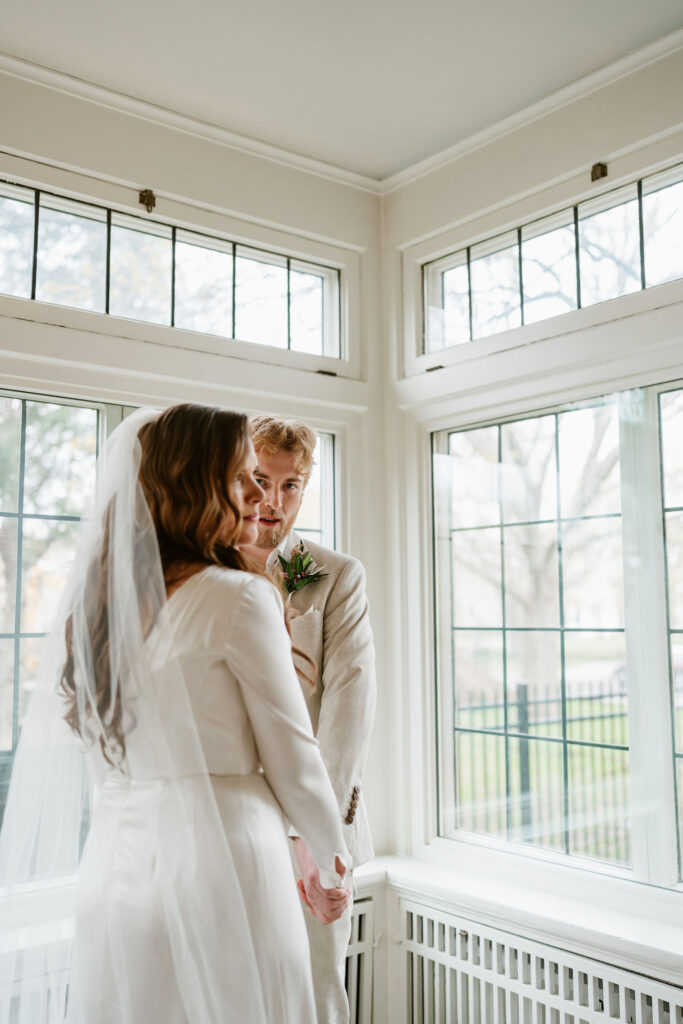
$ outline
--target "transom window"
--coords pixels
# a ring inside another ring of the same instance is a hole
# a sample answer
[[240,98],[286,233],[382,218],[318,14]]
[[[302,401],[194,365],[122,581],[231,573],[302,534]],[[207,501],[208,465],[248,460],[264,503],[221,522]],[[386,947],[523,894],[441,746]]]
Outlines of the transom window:
[[0,183],[0,292],[21,297],[308,354],[341,359],[340,308],[340,274],[338,269],[183,229],[22,186]]
[[[683,813],[683,462],[679,440],[683,429],[683,389],[663,392],[647,388],[508,422],[433,434],[433,483],[437,612],[439,829],[444,837],[474,833],[629,868],[640,881],[652,880],[634,854],[634,845],[643,848],[643,831],[649,829],[648,841],[664,849]],[[647,746],[656,733],[664,748],[674,732],[673,752],[644,797],[642,765],[653,753]],[[645,486],[650,466],[641,443],[650,433],[661,440],[663,488]],[[656,819],[634,809],[633,790],[641,801],[670,794],[665,814]],[[642,603],[655,593],[668,610],[654,625],[644,620]],[[647,522],[654,556],[646,558],[633,537]],[[655,722],[633,714],[644,703],[661,708]],[[636,670],[636,652],[646,650],[647,679]],[[664,871],[671,884],[680,876],[680,859]],[[660,542],[663,516],[666,545]]]
[[478,339],[683,277],[683,164],[479,243],[423,265],[424,334],[423,352],[430,353]]

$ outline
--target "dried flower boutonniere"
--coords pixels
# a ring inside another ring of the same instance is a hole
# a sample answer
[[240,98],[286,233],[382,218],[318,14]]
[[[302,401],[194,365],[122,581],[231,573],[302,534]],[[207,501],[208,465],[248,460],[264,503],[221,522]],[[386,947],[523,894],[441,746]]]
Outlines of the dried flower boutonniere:
[[305,551],[303,543],[299,543],[292,550],[289,562],[278,554],[279,563],[282,571],[282,580],[285,590],[290,594],[301,589],[308,584],[316,582],[329,575],[318,568],[312,557],[310,551]]

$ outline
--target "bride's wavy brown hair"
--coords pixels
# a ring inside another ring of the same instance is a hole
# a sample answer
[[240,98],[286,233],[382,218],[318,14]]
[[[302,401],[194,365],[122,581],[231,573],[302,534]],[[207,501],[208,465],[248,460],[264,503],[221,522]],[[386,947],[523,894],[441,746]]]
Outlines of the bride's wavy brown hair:
[[[185,403],[171,407],[154,420],[143,425],[138,433],[141,449],[139,479],[155,528],[167,590],[180,584],[199,567],[214,565],[266,575],[235,546],[243,528],[242,513],[231,492],[230,482],[247,455],[250,442],[249,418],[240,413]],[[85,596],[94,678],[93,708],[86,708],[86,718],[98,717],[104,728],[98,739],[105,759],[115,767],[126,756],[120,686],[112,708],[107,601],[109,580],[109,509],[106,514],[103,545],[87,574]],[[78,709],[73,648],[73,621],[70,615],[66,623],[66,657],[59,688],[67,703],[65,719],[73,731],[83,736],[88,730]],[[144,624],[148,632],[153,621]]]

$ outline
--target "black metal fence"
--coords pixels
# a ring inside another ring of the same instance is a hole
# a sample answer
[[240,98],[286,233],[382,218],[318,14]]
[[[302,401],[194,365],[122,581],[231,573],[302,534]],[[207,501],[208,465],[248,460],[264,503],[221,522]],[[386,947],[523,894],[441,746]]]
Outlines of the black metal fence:
[[625,679],[618,673],[611,682],[574,684],[563,696],[559,689],[532,688],[524,681],[509,686],[507,702],[492,700],[489,693],[466,692],[456,707],[456,794],[458,827],[503,836],[562,851],[621,864],[630,864],[630,810],[628,744],[628,711]]

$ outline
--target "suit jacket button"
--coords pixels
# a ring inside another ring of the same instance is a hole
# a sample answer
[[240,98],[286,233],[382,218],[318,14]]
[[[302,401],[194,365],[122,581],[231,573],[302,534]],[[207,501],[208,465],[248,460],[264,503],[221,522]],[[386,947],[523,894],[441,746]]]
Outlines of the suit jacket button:
[[353,821],[353,816],[350,814],[348,814],[345,819],[345,823],[350,825]]
[[350,803],[350,806],[355,809],[357,807],[358,803],[357,799],[355,798],[353,798]]

